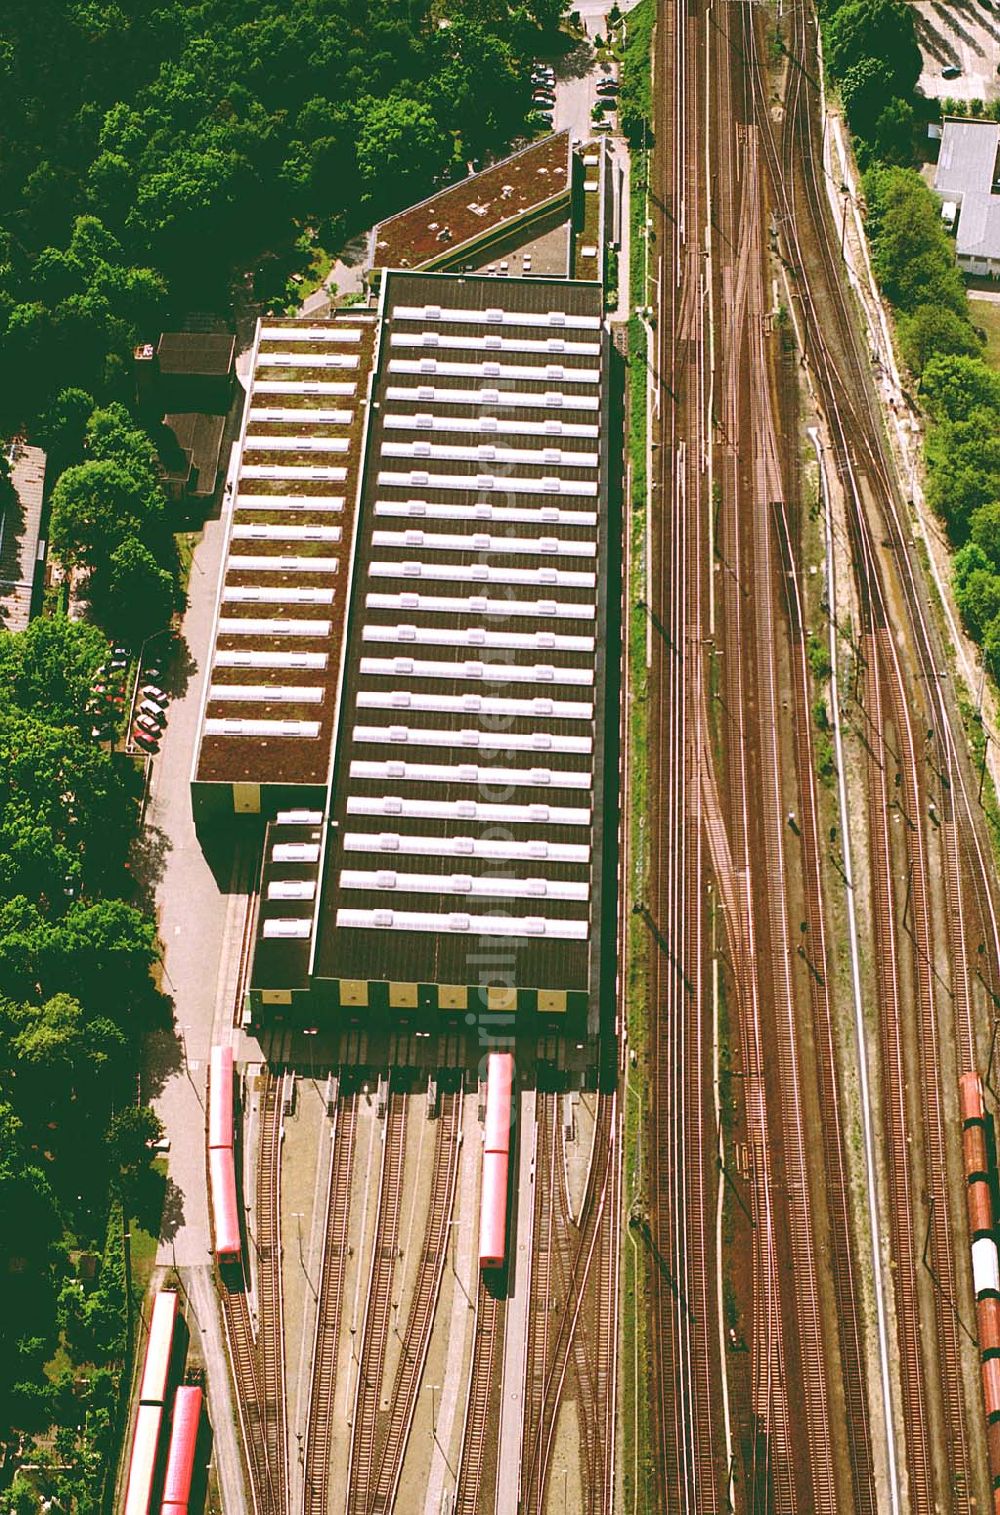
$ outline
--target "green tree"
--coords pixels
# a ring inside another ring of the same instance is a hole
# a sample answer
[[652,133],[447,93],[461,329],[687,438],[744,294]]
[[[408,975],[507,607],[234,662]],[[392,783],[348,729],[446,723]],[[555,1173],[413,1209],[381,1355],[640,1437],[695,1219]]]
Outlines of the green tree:
[[117,546],[128,537],[141,535],[151,516],[163,514],[162,496],[145,480],[140,480],[122,464],[111,459],[100,459],[73,466],[66,470],[56,483],[52,496],[50,539],[52,547],[63,562],[70,566],[91,567],[106,563]]
[[868,207],[867,225],[875,271],[886,295],[899,310],[908,313],[925,304],[944,306],[967,318],[967,298],[962,277],[955,263],[953,246],[941,221],[939,204],[917,171],[896,166],[875,166],[864,174],[864,186]]
[[[149,974],[156,957],[156,924],[143,913],[121,899],[100,899],[92,901],[75,901],[46,937],[42,952],[42,976],[48,991],[69,983],[89,1015],[105,1015],[128,1034],[132,1034],[134,1013],[152,998],[152,985]],[[114,985],[114,994],[109,996],[108,985]]]
[[955,597],[963,621],[970,634],[977,640],[981,639],[987,626],[1000,615],[1000,576],[991,569],[975,569],[965,578],[960,588],[956,583]]
[[96,669],[107,656],[107,643],[97,627],[60,615],[33,619],[24,631],[0,636],[0,689],[5,706],[14,705],[24,712],[32,713],[54,725],[71,725],[88,732],[92,722],[86,708]]
[[93,459],[117,462],[154,494],[158,461],[156,449],[148,434],[137,426],[127,408],[119,402],[113,402],[107,406],[93,410],[88,424],[85,443],[88,452]]
[[96,404],[90,394],[80,388],[68,387],[61,390],[40,417],[35,432],[36,440],[48,451],[47,466],[53,476],[57,476],[71,463],[81,461],[87,425]]
[[893,70],[886,59],[863,55],[849,67],[843,77],[841,85],[841,96],[848,122],[855,133],[870,140],[874,137],[878,119],[892,95]]
[[972,542],[983,550],[993,570],[1000,572],[1000,501],[993,501],[980,507],[973,512],[970,521],[970,537]]
[[106,753],[72,728],[52,726],[34,716],[11,709],[0,712],[0,899],[9,900],[20,895],[43,903],[47,911],[60,914],[72,899],[120,881],[132,819],[121,773]]
[[927,361],[921,376],[921,394],[925,407],[936,420],[961,421],[977,410],[1000,411],[1000,374],[982,359],[958,354],[931,356]]
[[934,507],[944,517],[955,542],[965,540],[973,512],[983,505],[1000,497],[1000,437],[994,412],[980,408],[961,421],[940,423],[928,435],[925,450],[929,473],[928,495]]
[[1000,678],[1000,616],[996,616],[983,631],[982,642],[983,656],[988,671],[995,680]]
[[359,103],[359,123],[356,142],[357,164],[363,187],[377,205],[398,202],[411,184],[427,185],[449,160],[450,139],[438,125],[430,108],[417,100],[395,92],[382,99],[370,98]]
[[169,570],[161,567],[152,553],[136,536],[129,536],[115,548],[105,564],[95,572],[90,585],[91,600],[95,615],[113,638],[120,638],[128,645],[135,646],[152,633],[165,627],[178,603],[178,591],[175,577]]
[[121,1193],[127,1199],[133,1196],[142,1179],[148,1171],[153,1155],[153,1145],[162,1138],[164,1129],[160,1119],[151,1107],[131,1105],[125,1106],[114,1115],[108,1127],[106,1139],[112,1166]]
[[912,371],[919,377],[932,359],[956,356],[976,358],[982,349],[982,344],[969,322],[950,308],[927,304],[917,305],[911,314],[900,317],[898,323],[899,342],[903,357]]
[[885,59],[888,69],[886,95],[906,98],[911,94],[920,75],[922,65],[912,11],[902,0],[849,0],[833,12],[824,30],[826,64],[832,79],[841,80],[864,58]]

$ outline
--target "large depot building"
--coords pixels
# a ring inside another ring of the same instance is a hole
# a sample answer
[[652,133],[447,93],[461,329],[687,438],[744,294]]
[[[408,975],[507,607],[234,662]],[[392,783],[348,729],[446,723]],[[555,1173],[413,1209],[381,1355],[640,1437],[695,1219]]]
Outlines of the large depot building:
[[325,320],[266,319],[258,328],[192,779],[197,825],[254,827],[262,837],[260,888],[246,1007],[251,1019],[310,1025],[335,1017],[352,1024],[379,1015],[438,1024],[500,1015],[594,1034],[610,997],[615,925],[619,652],[619,511],[620,437],[610,435],[609,343],[600,282],[401,271],[382,275],[378,309],[348,308]]

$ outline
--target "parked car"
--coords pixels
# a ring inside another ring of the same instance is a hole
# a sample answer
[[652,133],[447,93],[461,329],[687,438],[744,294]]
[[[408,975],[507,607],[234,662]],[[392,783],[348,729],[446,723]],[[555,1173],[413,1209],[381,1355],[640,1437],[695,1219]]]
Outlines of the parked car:
[[138,709],[140,713],[149,717],[159,725],[164,724],[166,718],[164,712],[159,705],[147,698],[140,702]]
[[617,95],[620,87],[616,80],[603,80],[597,83],[596,89],[598,94],[607,95]]
[[136,717],[135,728],[140,728],[149,734],[159,739],[161,735],[161,728],[157,721],[152,717],[145,713],[141,713]]
[[955,65],[949,65],[942,68],[941,75],[944,80],[951,80],[959,77],[962,71],[960,67]]
[[132,733],[133,741],[139,746],[149,752],[154,752],[158,750],[159,741],[157,737],[146,731],[136,725],[133,729]]
[[600,133],[607,133],[612,131],[612,123],[605,118],[594,123],[593,130]]
[[164,708],[168,703],[169,697],[165,691],[155,684],[147,683],[142,686],[141,693],[144,697],[153,701]]

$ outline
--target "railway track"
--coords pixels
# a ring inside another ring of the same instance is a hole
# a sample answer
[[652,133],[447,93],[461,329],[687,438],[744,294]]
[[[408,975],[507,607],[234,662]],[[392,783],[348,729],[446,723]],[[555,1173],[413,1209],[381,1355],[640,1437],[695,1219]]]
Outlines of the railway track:
[[412,1426],[419,1389],[428,1351],[447,1250],[457,1179],[461,1134],[462,1088],[442,1095],[437,1130],[430,1204],[414,1292],[409,1311],[400,1357],[390,1398],[385,1434],[379,1447],[377,1468],[369,1511],[374,1515],[390,1515],[398,1492],[406,1447]]
[[304,1459],[304,1515],[328,1515],[330,1447],[332,1438],[337,1357],[348,1246],[350,1184],[354,1150],[358,1094],[352,1093],[340,1096],[332,1138],[326,1226],[324,1237]]
[[223,1280],[221,1286],[224,1325],[242,1441],[247,1462],[250,1503],[253,1515],[278,1515],[272,1492],[272,1483],[265,1430],[263,1401],[256,1342],[254,1337],[244,1279],[241,1275]]
[[490,1470],[488,1455],[491,1423],[498,1395],[502,1363],[505,1302],[480,1275],[476,1304],[473,1354],[454,1504],[454,1515],[487,1515],[495,1510],[497,1469],[495,1460]]
[[555,1333],[546,1325],[547,1354],[542,1395],[535,1402],[531,1437],[524,1440],[520,1510],[543,1515],[558,1418],[571,1377],[577,1391],[578,1429],[583,1448],[584,1509],[588,1515],[611,1515],[614,1506],[613,1439],[604,1439],[613,1417],[613,1386],[611,1378],[613,1315],[602,1322],[597,1318],[612,1286],[617,1218],[619,1117],[615,1094],[599,1095],[591,1159],[579,1227],[571,1220],[564,1188],[556,1101],[546,1100],[543,1117],[543,1149],[552,1155],[549,1207],[555,1212],[555,1237],[573,1237],[570,1243],[557,1240],[552,1251],[558,1280],[554,1297],[561,1300]]
[[648,1136],[651,1173],[656,1175],[650,1194],[648,1232],[652,1366],[659,1480],[666,1509],[718,1512],[721,1475],[717,1445],[717,1371],[714,1340],[715,1291],[706,1217],[714,1211],[715,1169],[706,1165],[707,1124],[702,1017],[704,946],[700,902],[703,879],[701,789],[697,779],[698,735],[695,721],[700,677],[707,480],[705,476],[706,333],[702,235],[705,222],[705,101],[702,90],[705,13],[701,3],[660,7],[655,48],[655,192],[651,197],[657,263],[650,262],[660,291],[658,324],[651,332],[653,458],[650,505],[652,550],[648,573],[651,836],[648,896],[642,907],[649,933],[647,982],[654,1100]]
[[399,1226],[402,1203],[407,1107],[407,1097],[390,1086],[385,1121],[376,1228],[362,1334],[352,1427],[347,1504],[348,1515],[368,1515],[374,1495],[378,1421],[385,1356],[389,1336],[393,1283],[399,1250]]
[[[941,722],[942,771],[951,774],[954,745],[936,674],[928,628],[900,520],[895,481],[884,457],[884,431],[852,313],[848,310],[830,240],[829,213],[804,81],[815,61],[805,8],[793,6],[793,82],[785,108],[785,159],[778,165],[771,140],[776,195],[780,198],[800,179],[809,225],[820,255],[818,262],[805,263],[787,200],[780,231],[789,253],[800,323],[833,436],[837,469],[847,498],[857,582],[866,624],[866,712],[885,762],[884,723],[891,714],[900,746],[899,781],[907,800],[916,975],[918,988],[925,1152],[931,1185],[946,1174],[939,1066],[939,1031],[930,972],[931,944],[927,906],[929,885],[923,838],[922,776],[913,745],[908,705],[866,509],[866,490],[889,529],[911,619],[911,633],[937,726]],[[889,837],[891,816],[883,763],[876,759],[868,763],[872,808],[870,838],[874,865],[883,1016],[883,1045],[889,1137],[908,1151],[905,1103],[887,1080],[904,1075],[898,1023],[900,1004]],[[902,1372],[911,1490],[915,1508],[931,1508],[932,1483],[915,1282],[907,1257],[896,1250],[897,1319],[903,1353]],[[968,1508],[967,1436],[957,1336],[950,1304],[937,1295],[934,1310],[952,1500],[957,1508]],[[961,1040],[965,943],[957,943],[962,915],[954,845],[945,838],[946,888],[953,957],[959,962],[959,1031]],[[932,1208],[931,1231],[949,1293],[953,1290],[954,1260],[946,1195]],[[835,357],[827,337],[831,322],[819,320],[812,284],[818,273],[825,297],[824,311],[833,311],[833,338],[841,350]],[[760,64],[756,65],[762,118],[767,115]],[[913,1231],[909,1214],[893,1218],[894,1228]],[[910,1181],[897,1174],[895,1185],[900,1192]],[[755,42],[752,23],[744,29],[751,47]],[[913,1239],[895,1235],[897,1250]],[[905,1156],[893,1168],[907,1167]]]
[[[803,874],[811,965],[809,984],[823,1130],[824,1160],[833,1281],[835,1292],[848,1447],[856,1515],[875,1515],[877,1501],[856,1266],[853,1254],[845,1137],[837,1072],[837,1053],[829,985],[830,963],[823,906],[817,796],[804,619],[797,563],[788,522],[782,511],[778,523],[784,561],[787,612],[791,645],[792,691],[799,788],[799,822],[803,847]],[[789,459],[790,469],[798,459]]]
[[564,1303],[563,1288],[567,1269],[564,1257],[557,1256],[558,1249],[566,1246],[567,1240],[557,1221],[557,1186],[563,1177],[556,1167],[561,1155],[556,1114],[557,1095],[539,1091],[536,1096],[535,1147],[534,1159],[535,1199],[532,1233],[530,1301],[526,1357],[526,1381],[523,1442],[525,1452],[535,1445],[540,1429],[548,1366],[551,1354],[550,1340],[553,1315]]
[[280,1242],[280,1168],[283,1077],[268,1071],[263,1076],[260,1153],[257,1168],[257,1326],[255,1331],[250,1309],[246,1265],[227,1265],[220,1277],[224,1324],[247,1467],[251,1505],[255,1515],[287,1515],[288,1484]]
[[263,1393],[264,1427],[274,1506],[279,1515],[285,1515],[288,1499],[287,1420],[284,1345],[284,1327],[281,1246],[281,1153],[283,1130],[284,1075],[266,1071],[261,1106],[260,1154],[257,1169],[257,1247],[258,1345]]

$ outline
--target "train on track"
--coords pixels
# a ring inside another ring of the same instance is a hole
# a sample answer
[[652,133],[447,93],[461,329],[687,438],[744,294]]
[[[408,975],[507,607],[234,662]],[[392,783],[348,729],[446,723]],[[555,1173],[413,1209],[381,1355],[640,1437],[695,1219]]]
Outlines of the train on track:
[[[201,1425],[203,1396],[200,1388],[177,1384],[185,1354],[186,1336],[175,1290],[160,1290],[154,1298],[140,1382],[138,1408],[130,1455],[122,1515],[187,1515]],[[164,1458],[166,1467],[161,1486]]]
[[981,1079],[974,1071],[959,1078],[959,1099],[971,1256],[984,1403],[987,1426],[987,1446],[994,1515],[1000,1515],[1000,1257],[996,1237],[998,1174],[992,1118],[985,1109]]
[[210,1184],[212,1227],[215,1257],[220,1264],[239,1264],[242,1256],[240,1213],[236,1182],[234,1139],[234,1069],[232,1048],[216,1045],[211,1051],[209,1079],[208,1126],[208,1161]]
[[160,1515],[188,1515],[202,1418],[203,1392],[199,1386],[183,1385],[177,1389],[174,1399],[172,1423],[163,1488]]
[[511,1122],[511,1102],[513,1086],[514,1060],[510,1053],[491,1053],[487,1061],[487,1081],[479,1241],[479,1261],[481,1270],[502,1268],[506,1260],[506,1249]]

